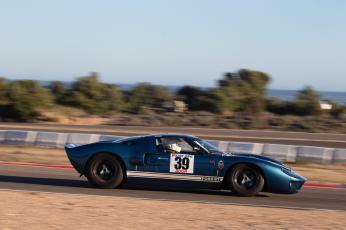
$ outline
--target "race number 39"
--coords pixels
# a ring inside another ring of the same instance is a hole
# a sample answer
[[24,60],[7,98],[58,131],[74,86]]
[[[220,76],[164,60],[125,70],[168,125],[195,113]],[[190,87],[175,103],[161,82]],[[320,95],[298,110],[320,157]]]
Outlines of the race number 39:
[[191,174],[193,173],[194,165],[194,155],[184,154],[178,154],[172,153],[170,156],[170,172],[177,173],[182,173]]

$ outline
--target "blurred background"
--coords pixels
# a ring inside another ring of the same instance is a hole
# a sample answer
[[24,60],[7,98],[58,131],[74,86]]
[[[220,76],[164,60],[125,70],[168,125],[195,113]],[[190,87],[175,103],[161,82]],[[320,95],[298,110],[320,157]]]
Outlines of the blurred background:
[[[346,157],[346,109],[346,83],[344,63],[346,59],[345,32],[344,28],[346,3],[341,1],[319,1],[315,0],[282,2],[267,0],[259,2],[247,1],[114,1],[58,1],[50,2],[39,0],[25,2],[15,1],[3,2],[0,12],[0,26],[2,33],[0,48],[0,126],[0,142],[60,148],[68,142],[84,144],[110,137],[102,135],[124,136],[163,132],[186,133],[212,140],[217,146],[226,151],[261,154],[292,163],[316,162],[321,163],[345,163]],[[346,182],[345,166],[333,168],[333,172],[315,173],[310,165],[301,170],[314,181],[320,180],[320,175],[330,174],[326,182]],[[52,163],[52,159],[40,160],[35,149],[32,158],[19,157],[18,149],[7,146],[8,154],[2,154],[0,160],[28,161]],[[68,163],[63,152],[57,163]],[[12,130],[25,130],[19,134]],[[72,133],[66,138],[64,133]]]
[[344,21],[345,3],[341,1],[292,1],[283,3],[269,0],[259,2],[245,1],[150,1],[143,2],[133,1],[122,2],[118,1],[60,1],[50,2],[35,0],[28,2],[14,1],[2,3],[0,11],[0,25],[2,33],[0,51],[0,120],[19,122],[54,122],[68,124],[84,124],[99,124],[158,126],[199,126],[216,128],[271,129],[316,132],[345,132],[346,82],[344,64],[346,56]]
[[[246,0],[170,0],[124,1],[60,0],[0,1],[0,195],[1,199],[0,226],[8,229],[83,228],[156,229],[168,226],[172,229],[194,228],[209,229],[228,229],[232,226],[256,229],[344,229],[346,204],[346,29],[346,1],[298,0],[283,1],[267,0],[256,1]],[[79,145],[151,133],[181,133],[195,135],[207,140],[223,151],[235,153],[253,153],[283,161],[308,180],[300,193],[294,195],[266,194],[249,198],[236,197],[227,191],[210,191],[158,188],[149,186],[125,187],[110,191],[91,189],[84,179],[72,170],[64,150],[65,144],[72,143]]]
[[162,86],[149,83],[127,84],[102,83],[98,73],[93,73],[70,82],[33,80],[9,80],[4,78],[0,79],[0,115],[2,121],[37,122],[55,122],[65,124],[83,124],[85,118],[89,118],[87,124],[105,124],[151,126],[190,126],[220,128],[265,129],[272,129],[317,132],[325,131],[345,133],[346,119],[345,115],[346,109],[343,99],[345,93],[324,93],[325,99],[309,85],[298,91],[280,90],[268,90],[268,85],[271,79],[269,74],[259,71],[243,69],[236,72],[229,72],[220,77],[215,87],[198,87],[189,85],[177,86]]

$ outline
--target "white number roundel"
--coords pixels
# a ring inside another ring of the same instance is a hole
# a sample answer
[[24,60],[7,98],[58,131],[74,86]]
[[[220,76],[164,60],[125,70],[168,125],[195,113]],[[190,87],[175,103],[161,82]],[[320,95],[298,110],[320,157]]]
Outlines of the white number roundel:
[[175,173],[189,174],[193,174],[194,168],[194,155],[186,154],[179,154],[171,153],[170,158],[170,172]]

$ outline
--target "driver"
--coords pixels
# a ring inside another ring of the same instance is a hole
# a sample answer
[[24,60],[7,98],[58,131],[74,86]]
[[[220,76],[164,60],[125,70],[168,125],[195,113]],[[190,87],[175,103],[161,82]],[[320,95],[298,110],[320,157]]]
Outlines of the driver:
[[174,143],[172,144],[167,145],[167,148],[168,152],[173,153],[180,153],[181,149],[181,148],[178,144]]

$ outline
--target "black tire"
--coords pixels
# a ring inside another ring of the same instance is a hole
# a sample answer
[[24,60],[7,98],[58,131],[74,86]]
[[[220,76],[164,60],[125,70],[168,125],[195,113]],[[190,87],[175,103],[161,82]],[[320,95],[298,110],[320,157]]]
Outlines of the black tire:
[[265,182],[263,176],[258,168],[252,165],[246,164],[237,164],[227,176],[227,181],[230,187],[231,191],[240,196],[253,196],[257,194],[262,191]]
[[88,180],[91,185],[98,188],[109,189],[115,188],[119,187],[122,183],[124,179],[124,172],[118,159],[108,154],[99,154],[92,158],[88,165],[87,165],[85,174]]

